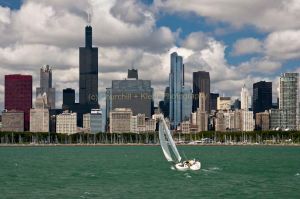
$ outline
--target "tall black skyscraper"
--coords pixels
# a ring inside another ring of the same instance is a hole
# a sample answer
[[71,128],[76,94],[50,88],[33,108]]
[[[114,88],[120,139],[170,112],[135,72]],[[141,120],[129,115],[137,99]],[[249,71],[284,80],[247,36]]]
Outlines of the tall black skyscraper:
[[256,113],[263,112],[272,108],[272,82],[271,82],[259,81],[261,82],[254,83],[253,86],[253,106],[254,118]]
[[79,51],[80,55],[80,61],[79,59],[80,64],[79,69],[80,74],[79,79],[79,102],[81,106],[86,106],[92,108],[97,108],[98,106],[98,48],[92,46],[92,27],[90,26],[86,26],[85,31],[85,47],[80,47]]
[[198,71],[193,73],[193,112],[197,111],[197,108],[199,108],[199,93],[205,93],[206,97],[205,111],[210,112],[210,77],[209,72],[202,71]]

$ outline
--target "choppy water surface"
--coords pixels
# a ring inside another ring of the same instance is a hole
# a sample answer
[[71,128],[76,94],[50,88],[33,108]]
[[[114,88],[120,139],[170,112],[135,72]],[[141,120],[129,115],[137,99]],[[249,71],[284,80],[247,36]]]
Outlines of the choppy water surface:
[[54,198],[68,198],[72,199],[83,198],[196,198],[300,198],[300,147],[226,146],[179,146],[179,151],[189,157],[200,159],[202,166],[201,170],[196,172],[178,172],[164,158],[159,146],[99,146],[97,147],[22,147],[0,148],[0,198],[27,198],[31,199]]

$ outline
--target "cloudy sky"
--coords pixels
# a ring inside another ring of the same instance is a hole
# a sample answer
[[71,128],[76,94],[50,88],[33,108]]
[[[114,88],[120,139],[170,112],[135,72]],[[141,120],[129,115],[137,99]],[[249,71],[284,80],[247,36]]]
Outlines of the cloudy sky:
[[0,108],[3,109],[4,89],[4,75],[19,73],[33,75],[34,92],[39,83],[39,68],[47,63],[54,68],[53,79],[57,91],[57,107],[61,107],[62,89],[68,87],[75,88],[78,95],[78,68],[79,56],[78,47],[84,45],[84,28],[87,23],[87,13],[92,13],[92,24],[94,32],[94,45],[99,47],[99,86],[101,107],[105,107],[104,96],[105,88],[110,87],[112,79],[124,79],[128,69],[133,67],[139,69],[139,76],[143,79],[151,79],[156,95],[163,95],[164,88],[168,85],[168,76],[170,68],[169,56],[171,52],[176,51],[183,56],[186,67],[186,84],[191,85],[193,71],[205,70],[210,72],[211,80],[211,91],[228,96],[238,96],[244,83],[251,91],[253,82],[262,80],[273,81],[274,99],[277,95],[278,77],[283,72],[299,72],[300,50],[300,0],[292,0],[177,0],[84,0],[80,1],[68,0],[0,0]]

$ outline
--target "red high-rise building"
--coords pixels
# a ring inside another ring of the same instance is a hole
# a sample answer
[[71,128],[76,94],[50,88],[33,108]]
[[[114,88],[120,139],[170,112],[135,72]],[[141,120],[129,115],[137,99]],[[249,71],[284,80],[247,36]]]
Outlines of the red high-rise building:
[[25,131],[29,131],[30,115],[30,110],[32,107],[32,76],[30,75],[22,75],[17,74],[13,75],[5,75],[5,109],[10,110],[14,110],[23,111],[24,113],[24,125]]

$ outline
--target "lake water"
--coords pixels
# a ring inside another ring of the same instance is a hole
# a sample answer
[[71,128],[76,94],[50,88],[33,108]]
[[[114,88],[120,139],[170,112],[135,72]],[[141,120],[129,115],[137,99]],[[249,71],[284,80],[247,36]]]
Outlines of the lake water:
[[30,199],[103,198],[160,198],[164,199],[173,198],[291,198],[300,198],[300,147],[232,146],[180,146],[179,151],[190,158],[198,158],[202,164],[201,170],[196,172],[181,172],[174,170],[164,158],[160,146],[97,146],[95,147],[0,147],[0,199],[7,199],[26,198]]

